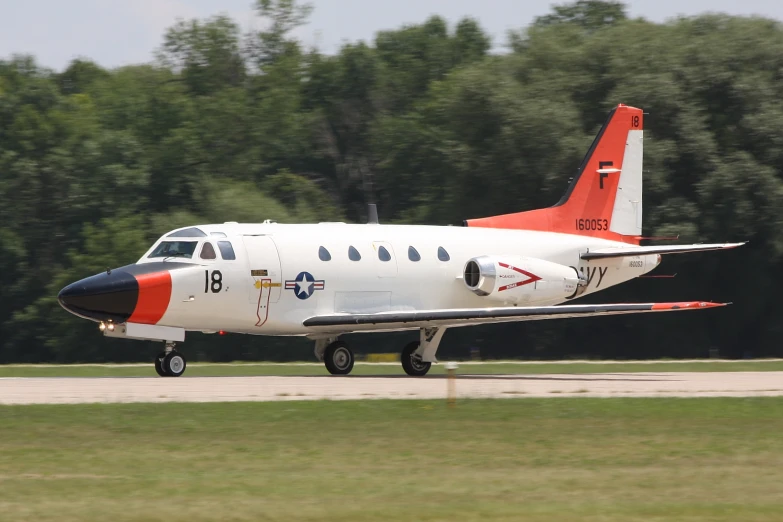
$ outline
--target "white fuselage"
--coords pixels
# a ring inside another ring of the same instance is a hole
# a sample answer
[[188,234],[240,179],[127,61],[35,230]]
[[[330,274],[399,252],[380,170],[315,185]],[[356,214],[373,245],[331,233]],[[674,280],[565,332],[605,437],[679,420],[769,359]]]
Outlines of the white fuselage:
[[[228,224],[198,226],[209,237],[189,238],[199,243],[191,259],[176,259],[171,261],[193,263],[194,267],[172,270],[171,297],[167,309],[157,324],[193,331],[222,331],[263,335],[306,335],[314,333],[301,324],[305,319],[319,315],[464,308],[491,308],[505,305],[470,292],[463,280],[463,273],[467,260],[478,256],[493,255],[523,256],[545,260],[579,270],[589,282],[583,296],[629,280],[655,269],[660,256],[652,255],[584,261],[579,256],[591,249],[629,245],[597,238],[557,233],[499,229],[440,226],[357,225],[337,223],[307,224]],[[216,245],[218,240],[231,241],[236,260],[223,260],[219,251],[215,260],[201,259],[199,254],[206,240]],[[165,237],[140,259],[139,264],[161,260],[147,257]],[[348,253],[351,246],[361,255],[361,260],[351,260]],[[421,260],[413,261],[409,256],[409,248],[414,247]],[[538,305],[555,305],[567,300],[559,298]],[[378,256],[382,246],[389,255]],[[324,248],[330,260],[322,260]]]

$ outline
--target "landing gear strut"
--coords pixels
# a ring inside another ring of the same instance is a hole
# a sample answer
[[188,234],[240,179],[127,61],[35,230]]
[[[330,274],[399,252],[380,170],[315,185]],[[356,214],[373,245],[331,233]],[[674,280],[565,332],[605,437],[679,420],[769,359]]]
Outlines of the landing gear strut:
[[416,354],[416,352],[420,345],[420,341],[414,341],[405,346],[401,355],[401,360],[404,371],[410,376],[423,376],[427,374],[431,367],[431,362],[423,362],[420,355]]
[[183,355],[174,349],[175,343],[171,342],[167,342],[165,351],[158,354],[155,359],[155,369],[159,376],[166,377],[179,377],[185,372],[186,366],[186,361]]
[[420,341],[413,342],[406,345],[401,354],[401,362],[403,368],[407,375],[418,377],[426,375],[430,369],[433,362],[437,362],[435,357],[437,350],[446,328],[440,327],[420,329]]
[[334,375],[346,375],[350,373],[354,365],[354,354],[344,342],[340,341],[335,341],[327,345],[323,353],[323,360],[328,371]]

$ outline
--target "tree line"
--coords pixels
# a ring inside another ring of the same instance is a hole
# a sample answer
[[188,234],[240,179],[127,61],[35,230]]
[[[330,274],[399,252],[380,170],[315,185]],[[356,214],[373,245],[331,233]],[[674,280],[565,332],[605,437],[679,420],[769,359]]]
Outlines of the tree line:
[[[737,251],[666,257],[656,273],[677,275],[672,279],[642,279],[590,297],[591,302],[712,299],[735,302],[732,307],[703,313],[621,317],[487,326],[446,334],[441,355],[465,358],[473,347],[486,357],[558,358],[563,357],[705,357],[713,350],[727,357],[780,356],[783,235],[783,31],[779,22],[762,18],[705,15],[657,23],[628,17],[624,4],[589,0],[555,6],[551,13],[508,35],[506,53],[490,54],[491,37],[469,17],[451,26],[435,15],[421,24],[378,32],[373,41],[347,43],[333,56],[301,45],[291,31],[307,21],[311,7],[294,0],[257,0],[256,9],[265,29],[246,34],[226,15],[179,22],[167,30],[153,62],[108,70],[87,59],[76,59],[61,71],[46,69],[31,56],[10,56],[0,62],[0,362],[149,360],[159,347],[143,343],[102,339],[94,324],[71,316],[57,305],[56,292],[71,281],[136,260],[160,234],[178,226],[225,221],[261,222],[366,221],[366,203],[378,203],[381,223],[461,224],[464,219],[548,206],[558,201],[609,110],[620,102],[645,109],[644,234],[652,236],[679,236],[683,242],[750,240]],[[305,340],[192,334],[185,346],[191,360],[310,358],[311,344]],[[408,333],[357,337],[351,341],[358,352],[399,351]]]

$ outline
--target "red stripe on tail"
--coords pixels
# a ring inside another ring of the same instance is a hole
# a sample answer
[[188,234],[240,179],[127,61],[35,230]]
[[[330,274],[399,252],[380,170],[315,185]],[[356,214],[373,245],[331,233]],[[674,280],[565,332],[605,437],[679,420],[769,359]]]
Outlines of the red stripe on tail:
[[[610,114],[593,143],[562,199],[553,207],[523,212],[466,220],[465,226],[554,232],[583,235],[639,244],[639,238],[610,231],[621,172],[631,131],[641,131],[643,127],[643,110],[619,104]],[[641,154],[637,160],[641,163]]]

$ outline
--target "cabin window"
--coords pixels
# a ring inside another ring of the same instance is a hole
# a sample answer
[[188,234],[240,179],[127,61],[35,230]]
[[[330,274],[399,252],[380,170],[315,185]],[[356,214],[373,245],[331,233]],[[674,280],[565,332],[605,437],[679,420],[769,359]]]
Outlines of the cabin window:
[[361,256],[357,249],[352,246],[350,246],[348,250],[348,256],[351,261],[357,261],[361,260]]
[[384,246],[380,246],[378,250],[378,255],[379,259],[383,262],[387,262],[391,260],[391,256],[389,252]]
[[410,261],[417,262],[421,260],[421,257],[417,250],[412,246],[409,246],[408,251],[408,257]]
[[172,232],[165,237],[206,237],[205,233],[199,229],[194,227],[192,227]]
[[329,252],[325,247],[321,246],[320,245],[319,252],[319,259],[322,261],[329,261],[331,260],[331,256]]
[[441,261],[446,262],[450,260],[450,256],[446,250],[442,247],[438,247],[438,259]]
[[236,258],[234,250],[230,241],[218,241],[218,247],[221,253],[223,260],[235,260]]
[[210,242],[205,242],[202,247],[200,255],[201,259],[209,260],[213,260],[217,258],[214,248]]
[[160,243],[148,257],[149,258],[167,258],[171,257],[191,259],[198,243],[197,241],[164,241]]
[[223,232],[215,231],[216,232],[211,232],[210,235],[216,237],[222,237],[224,238],[228,236]]

